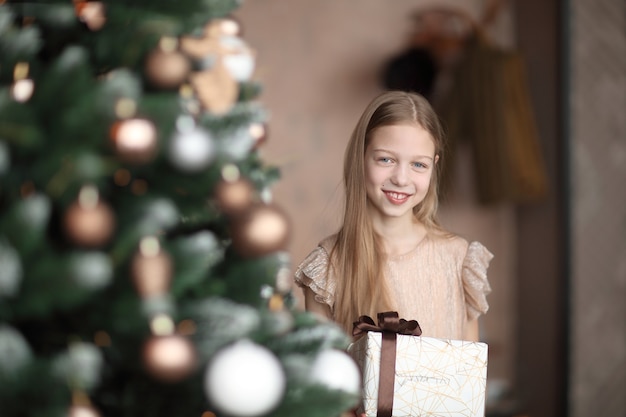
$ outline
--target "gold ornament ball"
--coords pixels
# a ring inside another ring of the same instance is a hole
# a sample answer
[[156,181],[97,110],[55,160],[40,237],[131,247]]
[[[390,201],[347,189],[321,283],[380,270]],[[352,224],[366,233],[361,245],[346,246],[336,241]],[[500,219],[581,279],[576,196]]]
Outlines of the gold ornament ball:
[[273,294],[268,301],[268,306],[270,311],[275,312],[283,310],[285,306],[285,304],[283,296],[279,294]]
[[246,211],[245,213],[233,220],[231,227],[233,248],[242,256],[247,257],[255,257],[264,256],[277,251],[285,250],[289,241],[290,229],[290,225],[287,217],[282,210],[273,205],[255,204]]
[[217,185],[214,192],[215,199],[218,207],[224,214],[232,216],[237,215],[243,212],[252,205],[254,198],[254,186],[247,180],[242,178],[232,181],[222,180]]
[[177,88],[185,82],[190,72],[191,64],[185,55],[177,51],[165,51],[157,49],[148,55],[145,65],[145,69],[147,77],[155,86],[166,89],[170,89]]
[[133,118],[116,122],[111,129],[111,136],[117,155],[124,161],[133,164],[141,164],[149,162],[155,157],[158,147],[157,134],[157,130],[155,126],[150,120],[137,118]]
[[137,291],[141,297],[146,298],[168,294],[172,273],[172,264],[171,257],[165,252],[160,249],[158,242],[155,238],[144,238],[140,244],[140,248],[133,257],[131,265],[131,269],[133,282]]
[[64,228],[67,235],[74,243],[81,246],[93,248],[102,246],[108,242],[112,235],[115,227],[115,222],[114,215],[110,207],[106,204],[102,202],[98,202],[92,205],[84,204],[78,200],[70,205],[65,214],[64,219]]
[[187,338],[177,335],[168,335],[164,336],[153,336],[144,344],[143,357],[144,365],[147,372],[155,378],[161,381],[173,383],[182,380],[191,374],[195,369],[197,360],[196,356],[196,352],[193,345]]

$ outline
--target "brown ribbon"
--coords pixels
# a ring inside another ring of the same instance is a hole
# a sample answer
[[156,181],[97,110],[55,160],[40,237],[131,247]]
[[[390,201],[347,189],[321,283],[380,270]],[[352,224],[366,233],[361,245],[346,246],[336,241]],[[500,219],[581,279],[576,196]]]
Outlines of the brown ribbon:
[[360,336],[370,331],[382,333],[379,379],[378,399],[377,408],[377,417],[391,417],[393,408],[393,398],[395,375],[396,349],[397,334],[420,336],[422,332],[420,326],[416,320],[409,321],[399,318],[398,312],[388,312],[378,313],[378,326],[376,326],[372,318],[368,316],[360,316],[358,320],[353,323],[353,336]]

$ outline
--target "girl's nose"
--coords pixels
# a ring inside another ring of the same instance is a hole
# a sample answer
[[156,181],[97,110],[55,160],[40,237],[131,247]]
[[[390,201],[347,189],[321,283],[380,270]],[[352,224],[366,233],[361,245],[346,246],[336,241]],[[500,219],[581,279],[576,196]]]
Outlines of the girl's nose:
[[409,176],[408,175],[408,169],[400,165],[399,165],[395,167],[391,177],[390,180],[394,185],[401,186],[407,185]]

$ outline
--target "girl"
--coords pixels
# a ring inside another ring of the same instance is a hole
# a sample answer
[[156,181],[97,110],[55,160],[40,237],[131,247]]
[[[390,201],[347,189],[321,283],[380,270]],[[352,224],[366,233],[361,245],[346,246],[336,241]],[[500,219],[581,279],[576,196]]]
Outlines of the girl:
[[471,243],[443,229],[436,220],[438,171],[443,149],[443,133],[436,114],[426,99],[414,93],[391,91],[380,95],[368,105],[353,132],[345,152],[343,177],[345,190],[343,223],[337,233],[322,240],[298,267],[295,274],[296,283],[304,288],[306,309],[335,321],[351,334],[353,322],[361,315],[368,315],[375,320],[378,312],[397,311],[401,318],[418,320],[425,336],[476,341],[479,335],[477,317],[488,310],[486,296],[491,290],[485,273],[493,254],[477,241]]

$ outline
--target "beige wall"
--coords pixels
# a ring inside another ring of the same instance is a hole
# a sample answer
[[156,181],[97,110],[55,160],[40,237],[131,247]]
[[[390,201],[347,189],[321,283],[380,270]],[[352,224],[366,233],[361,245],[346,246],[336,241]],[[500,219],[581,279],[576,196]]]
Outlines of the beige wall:
[[618,0],[600,0],[592,4],[582,0],[573,0],[571,6],[570,87],[569,128],[571,132],[571,225],[572,233],[571,260],[572,277],[571,288],[571,313],[572,317],[570,362],[571,374],[569,401],[573,417],[626,415],[626,292],[626,152],[626,2]]
[[[416,9],[434,4],[450,4],[478,17],[483,1],[396,0],[392,2],[377,0],[247,0],[236,14],[243,26],[243,36],[257,52],[257,78],[265,88],[260,100],[271,112],[268,141],[262,151],[265,160],[281,168],[282,178],[274,188],[274,200],[286,209],[293,222],[293,237],[290,249],[294,266],[325,236],[335,230],[341,211],[341,172],[344,147],[359,115],[369,100],[381,90],[379,75],[385,61],[404,48],[411,28],[408,14]],[[515,238],[514,208],[505,206],[487,208],[478,206],[474,199],[471,171],[472,156],[466,153],[457,166],[458,191],[442,209],[442,220],[450,229],[472,240],[479,240],[492,250],[495,256],[489,271],[493,292],[489,299],[492,308],[482,321],[483,338],[490,344],[489,377],[491,381],[513,379],[514,328]],[[493,27],[496,38],[503,43],[510,43],[511,25],[506,11]]]

